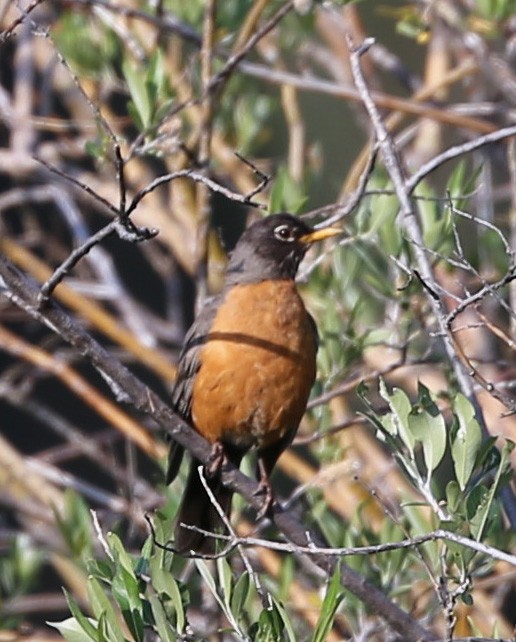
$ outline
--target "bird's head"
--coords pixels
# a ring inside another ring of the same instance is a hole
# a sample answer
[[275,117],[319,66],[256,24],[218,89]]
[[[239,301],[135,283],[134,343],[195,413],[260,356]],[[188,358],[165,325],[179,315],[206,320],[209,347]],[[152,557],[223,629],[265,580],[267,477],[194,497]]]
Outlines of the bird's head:
[[328,227],[315,230],[299,218],[287,213],[281,213],[268,216],[252,224],[244,231],[231,255],[226,275],[226,283],[233,285],[239,283],[252,283],[272,279],[294,279],[300,263],[311,244],[342,233],[340,229]]

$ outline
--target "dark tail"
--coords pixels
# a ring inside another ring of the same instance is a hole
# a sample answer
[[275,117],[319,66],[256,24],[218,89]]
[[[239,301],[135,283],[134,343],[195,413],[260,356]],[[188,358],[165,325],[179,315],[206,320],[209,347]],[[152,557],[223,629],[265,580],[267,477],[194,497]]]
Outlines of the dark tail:
[[[224,543],[211,537],[206,536],[194,530],[183,528],[181,524],[185,524],[189,526],[194,526],[205,531],[222,534],[228,534],[227,529],[206,491],[200,479],[198,469],[200,462],[196,460],[192,460],[188,477],[176,521],[174,547],[179,553],[187,553],[191,551],[202,554],[211,554],[224,547]],[[223,486],[218,475],[210,478],[204,474],[208,486],[229,520],[230,515],[233,492]]]

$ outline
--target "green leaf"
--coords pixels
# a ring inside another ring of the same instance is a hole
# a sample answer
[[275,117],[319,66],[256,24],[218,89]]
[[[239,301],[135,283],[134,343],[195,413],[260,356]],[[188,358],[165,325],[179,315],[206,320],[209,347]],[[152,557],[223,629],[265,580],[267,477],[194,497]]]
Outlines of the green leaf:
[[361,381],[357,387],[356,392],[357,395],[367,407],[369,411],[364,413],[358,413],[361,415],[366,417],[377,430],[381,434],[385,434],[385,428],[381,420],[381,419],[375,411],[368,397],[369,389],[367,385],[364,381]]
[[129,101],[127,105],[127,109],[129,114],[135,125],[140,132],[145,132],[147,128],[144,123],[138,110],[133,102]]
[[144,638],[144,624],[142,614],[140,611],[133,609],[123,609],[122,614],[123,618],[136,642],[143,642]]
[[222,595],[226,608],[230,609],[231,596],[232,590],[232,571],[226,558],[222,557],[216,560],[216,564],[218,572],[219,582],[221,589]]
[[445,255],[449,253],[453,246],[453,241],[451,219],[451,215],[449,209],[443,208],[433,199],[436,195],[433,189],[430,188],[429,184],[423,181],[418,186],[417,194],[420,199],[418,202],[421,216],[425,246],[437,251]]
[[115,568],[115,564],[109,559],[99,560],[89,559],[86,564],[87,573],[108,584],[111,582],[116,571]]
[[162,558],[159,555],[150,559],[150,565],[151,583],[158,594],[167,596],[171,600],[176,616],[176,623],[178,631],[183,631],[185,624],[185,618],[184,607],[180,589],[178,583],[169,571],[162,568],[159,564]]
[[392,393],[389,393],[386,385],[383,379],[380,379],[380,385],[379,390],[382,397],[389,405],[392,414],[386,416],[381,420],[384,427],[392,436],[399,436],[409,451],[412,459],[414,455],[414,449],[415,441],[409,423],[409,415],[412,409],[410,401],[407,395],[400,388],[394,388]]
[[[510,456],[515,444],[507,440],[501,451],[500,463],[494,480],[490,488],[480,487],[484,491],[477,502],[476,511],[470,521],[471,530],[473,535],[477,541],[481,541],[492,522],[498,518],[500,510],[499,503],[494,501],[501,485],[506,482],[507,470],[511,468]],[[472,497],[476,488],[471,492]]]
[[61,512],[55,511],[55,518],[61,532],[70,549],[74,556],[81,558],[91,555],[92,543],[92,536],[91,517],[87,506],[84,500],[71,489],[68,488],[65,492],[65,497],[64,508]]
[[174,99],[167,99],[160,103],[159,106],[156,106],[156,110],[153,119],[153,124],[158,125],[165,117],[165,116],[169,114],[174,104]]
[[98,623],[98,642],[111,642],[111,639],[106,614],[104,611],[99,618]]
[[281,620],[285,631],[287,632],[288,638],[291,642],[296,642],[297,638],[293,629],[292,624],[288,615],[281,602],[277,601],[272,595],[271,599],[273,603],[273,607]]
[[10,572],[6,572],[6,567],[2,564],[0,571],[0,597],[4,588],[7,593],[23,593],[31,589],[37,579],[37,575],[43,562],[43,553],[35,548],[35,542],[29,535],[21,533],[12,540],[8,548],[8,557],[0,556],[0,565],[4,560],[10,568]]
[[282,166],[278,169],[270,195],[269,208],[269,213],[273,213],[283,211],[287,211],[295,214],[300,211],[307,199],[300,185],[293,180],[285,166]]
[[100,22],[74,10],[67,11],[63,9],[60,13],[60,18],[56,28],[52,28],[52,36],[68,65],[78,71],[80,75],[100,77],[103,71],[108,70],[119,52],[119,38],[108,28],[102,28]]
[[[396,223],[399,211],[399,204],[397,198],[392,194],[372,194],[369,201],[364,201],[369,213],[369,224],[364,231],[372,232],[378,234],[379,246],[385,254],[397,256],[402,246],[402,227]],[[384,175],[377,171],[372,174],[369,184],[370,190],[392,190],[392,184]]]
[[466,505],[467,517],[470,522],[474,519],[478,512],[481,507],[486,503],[489,492],[489,489],[484,485],[476,485],[467,496]]
[[194,562],[202,578],[206,583],[211,593],[218,598],[218,601],[220,601],[220,597],[218,596],[217,587],[213,577],[208,568],[207,564],[201,559],[195,558]]
[[370,285],[383,297],[394,297],[393,285],[390,280],[385,278],[387,267],[383,255],[370,245],[358,240],[353,245],[353,251],[359,256],[361,263],[361,278],[364,284]]
[[250,632],[253,642],[284,642],[284,634],[286,630],[290,642],[296,642],[296,637],[292,628],[289,618],[281,604],[272,596],[270,596],[271,602],[271,606],[260,613],[259,619],[257,624],[250,628]]
[[231,619],[231,613],[229,612],[224,600],[222,600],[217,590],[217,586],[212,575],[211,574],[207,565],[203,560],[199,559],[195,559],[194,561],[197,568],[201,576],[204,581],[217,602],[229,619]]
[[97,160],[102,160],[106,157],[105,151],[105,147],[102,140],[101,140],[97,139],[91,140],[86,141],[85,146],[85,151],[88,155]]
[[[154,523],[155,537],[157,542],[168,542],[170,535],[168,528],[170,528],[170,519],[158,512],[155,515]],[[172,558],[172,553],[163,547],[158,546],[154,547],[152,536],[150,539],[151,545],[150,543],[152,554],[149,563],[155,565],[155,568],[161,568],[168,567],[167,560]],[[165,529],[167,523],[169,524],[166,533]]]
[[271,97],[256,92],[247,87],[246,93],[241,93],[237,95],[231,95],[226,99],[231,101],[231,106],[230,111],[236,133],[237,146],[241,153],[245,154],[251,150],[253,143],[257,140],[261,140],[266,137],[268,132],[267,121],[273,109],[273,101]]
[[450,432],[451,442],[451,451],[456,478],[461,490],[464,490],[470,478],[475,466],[482,440],[481,428],[475,417],[474,409],[472,405],[466,397],[459,392],[453,401],[454,421]]
[[140,597],[138,584],[134,577],[129,574],[126,569],[119,567],[112,584],[112,590],[113,596],[120,607],[123,617],[130,631],[137,642],[143,642],[144,633],[143,616],[143,604]]
[[[285,601],[287,600],[290,594],[291,586],[295,578],[296,568],[296,563],[293,556],[286,556],[283,561],[280,570],[279,578],[277,579],[278,583],[278,588],[276,595],[280,600]],[[317,520],[319,516],[312,505],[311,517]],[[324,511],[326,511],[326,505],[324,505]]]
[[253,642],[283,642],[283,638],[282,631],[278,633],[274,628],[274,622],[270,610],[264,610],[260,614],[257,622],[250,627],[249,633]]
[[110,549],[117,563],[121,565],[132,579],[136,580],[136,576],[134,572],[133,561],[125,549],[119,537],[114,532],[109,532],[106,538]]
[[463,209],[466,204],[466,199],[457,200],[459,196],[464,196],[464,187],[466,172],[466,163],[464,159],[461,159],[453,170],[447,182],[447,190],[446,190],[454,201],[454,205],[459,209]]
[[475,189],[482,168],[480,165],[472,171],[464,159],[461,159],[452,172],[447,184],[446,190],[450,195],[453,200],[454,207],[460,210],[464,210],[467,206],[469,197],[468,195],[473,193]]
[[176,581],[169,571],[158,567],[154,568],[151,562],[151,580],[155,589],[158,593],[166,595],[172,599],[176,593],[180,595],[179,589]]
[[486,439],[484,439],[480,446],[475,463],[475,468],[481,468],[483,474],[487,474],[492,470],[499,465],[500,459],[500,454],[496,446],[497,437],[491,436]]
[[126,551],[122,543],[116,534],[112,533],[108,533],[107,538],[108,543],[116,562],[117,566],[116,572],[113,579],[112,586],[113,595],[121,608],[123,616],[131,632],[138,642],[143,639],[143,609],[140,591],[139,582],[135,574],[133,566],[133,561]]
[[427,387],[419,382],[419,395],[417,407],[413,409],[408,418],[410,430],[414,438],[414,440],[422,444],[424,458],[427,471],[427,478],[430,479],[432,473],[437,467],[445,454],[447,437],[445,421],[431,396],[430,392]]
[[70,593],[65,589],[63,589],[66,600],[71,613],[79,625],[90,639],[95,640],[97,639],[97,630],[91,619],[87,618],[81,611],[78,605]]
[[145,542],[141,550],[140,555],[136,561],[134,567],[134,572],[138,578],[145,574],[149,574],[149,562],[152,555],[153,545],[152,536],[149,536]]
[[165,72],[163,56],[161,49],[156,49],[151,55],[148,66],[146,76],[146,83],[149,99],[152,104],[156,103],[165,91],[167,78]]
[[72,617],[59,622],[46,622],[46,624],[58,630],[63,637],[70,642],[90,642],[93,640],[96,642],[98,641],[98,636],[90,637],[76,619]]
[[177,638],[176,634],[170,625],[169,620],[161,602],[155,594],[148,595],[148,597],[159,638],[162,642],[175,642]]
[[451,480],[447,485],[445,490],[448,509],[451,514],[455,514],[459,510],[463,497],[459,484],[455,480]]
[[[151,123],[152,107],[146,82],[142,72],[127,59],[123,61],[122,70],[127,83],[132,102],[139,117],[139,125],[142,125],[143,130],[147,129]],[[128,110],[131,112],[129,105]]]
[[245,572],[240,576],[235,584],[233,591],[232,591],[230,607],[232,612],[238,617],[244,610],[245,605],[249,596],[250,583],[249,574]]
[[338,563],[328,584],[320,615],[312,637],[312,642],[325,642],[326,639],[332,627],[337,609],[344,598],[344,594],[342,590],[340,576],[340,567]]
[[92,609],[99,622],[99,632],[100,630],[100,623],[103,618],[108,631],[111,642],[124,642],[124,637],[121,631],[120,622],[112,605],[103,590],[99,582],[94,577],[88,578],[87,589],[88,595]]

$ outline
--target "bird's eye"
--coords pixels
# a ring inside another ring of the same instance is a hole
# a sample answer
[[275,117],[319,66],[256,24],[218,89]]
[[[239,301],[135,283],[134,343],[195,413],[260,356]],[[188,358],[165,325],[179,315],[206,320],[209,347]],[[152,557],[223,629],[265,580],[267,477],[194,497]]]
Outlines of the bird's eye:
[[278,226],[274,229],[274,234],[276,238],[282,241],[291,242],[295,240],[295,236],[294,231],[287,225],[283,224]]

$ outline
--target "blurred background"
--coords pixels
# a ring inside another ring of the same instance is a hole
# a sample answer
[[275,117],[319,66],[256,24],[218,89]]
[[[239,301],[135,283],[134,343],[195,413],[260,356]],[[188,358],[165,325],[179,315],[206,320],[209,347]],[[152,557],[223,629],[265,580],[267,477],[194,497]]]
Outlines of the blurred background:
[[[281,457],[273,485],[307,523],[319,526],[333,546],[375,544],[430,532],[440,526],[513,552],[516,508],[511,489],[514,456],[508,443],[516,439],[515,350],[516,147],[514,133],[469,152],[469,142],[516,124],[516,11],[514,0],[356,3],[271,0],[0,0],[0,253],[31,281],[43,285],[77,248],[83,248],[52,292],[53,298],[96,339],[165,400],[173,384],[178,353],[197,306],[220,288],[228,253],[249,221],[270,212],[286,211],[343,226],[346,239],[308,256],[300,272],[301,290],[321,334],[317,381],[294,447]],[[109,386],[76,350],[6,297],[0,299],[0,640],[59,640],[59,634],[44,623],[70,617],[62,585],[84,612],[99,620],[87,577],[97,574],[105,554],[89,510],[94,509],[102,532],[114,531],[133,559],[149,559],[140,550],[149,533],[144,513],[157,510],[165,539],[180,495],[181,481],[164,488],[165,438],[150,418],[115,400]],[[516,618],[515,569],[507,563],[435,542],[413,550],[349,559],[351,565],[443,640],[478,635],[512,640]],[[372,162],[373,127],[354,82],[346,36],[357,45],[372,36],[376,43],[361,59],[362,74],[409,178],[452,146],[464,146],[414,183],[420,241],[410,234],[381,156]],[[322,606],[321,586],[298,560],[258,548],[249,554],[300,640],[313,639]],[[206,639],[225,626],[236,640],[239,628],[215,604],[203,609],[203,579],[196,569],[164,557],[159,561],[179,579],[183,607],[188,604],[194,639]],[[395,640],[378,617],[356,599],[346,594],[322,640]],[[158,639],[156,613],[146,621],[145,598],[140,599],[143,627],[123,631],[126,639]],[[256,526],[238,497],[234,521],[245,535]],[[256,595],[247,598],[245,629],[250,632],[261,611]],[[412,417],[425,415],[424,431],[400,411],[396,388],[402,391]],[[103,229],[129,209],[132,226]],[[421,276],[418,248],[430,266],[431,282]],[[171,639],[182,639],[176,604]],[[68,639],[100,639],[78,627]],[[106,570],[103,587],[118,604]],[[461,428],[469,435],[461,451],[457,435]],[[455,359],[442,342],[447,331]],[[278,536],[265,524],[265,535]],[[235,559],[234,573],[244,573]]]

